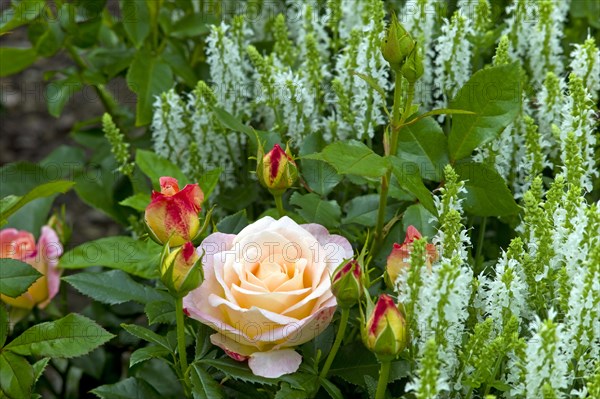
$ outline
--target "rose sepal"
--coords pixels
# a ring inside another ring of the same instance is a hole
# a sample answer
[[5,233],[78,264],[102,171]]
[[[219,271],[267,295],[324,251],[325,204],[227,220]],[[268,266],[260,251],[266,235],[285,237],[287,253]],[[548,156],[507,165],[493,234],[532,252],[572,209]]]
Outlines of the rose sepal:
[[214,204],[207,213],[204,219],[204,221],[202,225],[195,236],[189,241],[191,241],[195,244],[198,244],[197,241],[200,241],[200,237],[202,237],[207,230],[210,225],[210,224],[212,217],[213,212],[216,206]]

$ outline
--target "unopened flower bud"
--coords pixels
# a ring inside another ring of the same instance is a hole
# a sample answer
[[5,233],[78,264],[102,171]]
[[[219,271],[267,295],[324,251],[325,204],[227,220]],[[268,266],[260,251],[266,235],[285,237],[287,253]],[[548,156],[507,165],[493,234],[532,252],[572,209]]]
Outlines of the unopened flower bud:
[[[393,286],[395,283],[397,278],[401,271],[410,267],[410,258],[413,247],[413,241],[422,238],[421,234],[414,226],[410,225],[407,230],[406,236],[404,241],[402,244],[394,243],[393,248],[387,259],[386,269],[390,285]],[[428,243],[426,246],[426,258],[425,262],[430,270],[431,266],[438,258],[437,250],[434,244]]]
[[161,262],[161,280],[170,291],[179,295],[185,295],[191,290],[199,286],[201,276],[199,266],[201,259],[198,255],[194,246],[191,242],[187,242],[183,245],[170,252],[166,253]]
[[394,301],[389,295],[381,294],[363,330],[363,341],[366,347],[374,353],[380,361],[392,360],[403,351],[407,344],[408,340],[407,329],[405,320]]
[[361,297],[363,291],[361,266],[357,260],[351,260],[346,263],[342,263],[335,271],[332,278],[332,291],[336,298],[339,306],[343,308],[350,308],[358,302]]
[[283,193],[287,189],[293,186],[298,176],[298,170],[296,164],[293,159],[288,146],[285,151],[276,143],[272,150],[265,155],[260,148],[258,156],[257,174],[259,182],[273,194]]
[[420,46],[415,46],[413,51],[410,54],[402,66],[401,72],[405,79],[410,83],[414,83],[423,75],[424,71],[423,62],[423,58],[421,54]]
[[415,42],[410,35],[399,22],[395,14],[392,14],[392,19],[389,25],[381,45],[381,51],[384,58],[390,65],[392,69],[399,70],[400,68],[415,46]]
[[171,177],[160,177],[161,192],[152,192],[151,202],[145,210],[145,221],[151,237],[162,245],[167,243],[172,247],[179,246],[186,242],[194,239],[200,230],[200,221],[198,216],[204,196],[198,184],[188,184],[180,191],[177,180]]

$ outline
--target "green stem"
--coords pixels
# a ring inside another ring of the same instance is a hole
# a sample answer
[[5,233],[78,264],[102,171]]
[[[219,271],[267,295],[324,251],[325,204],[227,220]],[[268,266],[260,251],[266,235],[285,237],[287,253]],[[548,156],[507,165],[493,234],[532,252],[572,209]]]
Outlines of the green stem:
[[176,319],[177,339],[179,360],[185,391],[188,392],[190,385],[187,375],[187,371],[188,367],[186,351],[185,340],[185,329],[183,309],[183,298],[179,296],[176,300]]
[[481,255],[484,241],[485,232],[487,220],[487,217],[483,217],[482,222],[480,226],[479,236],[478,237],[478,241],[475,260],[478,262]]
[[286,215],[286,213],[284,207],[283,208],[282,194],[273,194],[278,212],[279,212],[279,216],[280,218]]
[[[396,71],[395,80],[394,101],[393,105],[391,127],[391,139],[388,146],[385,147],[385,155],[395,155],[397,152],[399,127],[402,121],[405,117],[406,112],[401,114],[402,96],[402,75]],[[389,184],[392,172],[389,169],[386,174],[382,176],[381,185],[380,196],[376,228],[371,247],[369,253],[374,254],[378,246],[383,240],[382,233],[385,221],[385,211],[387,203],[387,197],[389,189]],[[414,95],[414,84],[410,84],[408,99],[412,104],[411,86],[413,95]],[[411,106],[406,104],[405,109]]]
[[335,340],[324,365],[320,373],[320,378],[326,378],[331,365],[338,351],[345,334],[346,328],[348,323],[350,312],[349,308],[342,308],[341,313],[341,318],[340,323]]
[[[100,99],[106,111],[115,119],[118,114],[117,110],[118,108],[117,102],[103,84],[94,84],[92,86]],[[72,44],[68,43],[65,47],[71,56],[73,60],[82,72],[85,70],[89,69],[87,64],[79,54],[75,48]],[[84,82],[83,75],[82,77],[80,73],[80,81]]]
[[385,396],[385,392],[387,387],[390,369],[391,367],[391,361],[387,361],[381,362],[379,378],[377,388],[375,399],[383,399]]

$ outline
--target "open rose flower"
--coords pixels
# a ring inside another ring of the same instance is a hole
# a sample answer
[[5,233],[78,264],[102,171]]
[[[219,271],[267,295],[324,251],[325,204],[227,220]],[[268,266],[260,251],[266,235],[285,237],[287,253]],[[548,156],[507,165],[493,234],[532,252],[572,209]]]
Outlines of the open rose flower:
[[[410,225],[407,229],[406,237],[402,244],[394,243],[393,248],[387,260],[386,270],[388,274],[390,282],[394,284],[398,276],[402,270],[410,267],[410,258],[413,246],[413,241],[422,238],[421,234],[414,226]],[[430,269],[431,266],[438,258],[437,250],[434,244],[428,243],[426,245],[426,264]]]
[[25,293],[16,298],[12,298],[5,295],[1,296],[2,301],[14,307],[25,309],[31,309],[36,305],[41,308],[45,307],[58,292],[60,281],[60,271],[57,267],[59,258],[63,252],[63,248],[55,231],[48,226],[43,226],[37,246],[33,234],[26,231],[21,231],[11,228],[0,230],[0,257],[16,259],[30,264],[43,275],[33,283]]
[[198,184],[188,184],[180,191],[177,179],[170,177],[161,177],[160,182],[161,192],[152,192],[151,202],[146,209],[145,214],[146,223],[152,234],[154,239],[162,244],[169,243],[170,247],[179,246],[194,239],[200,228],[200,222],[198,216],[204,196]]
[[291,348],[311,340],[325,329],[330,322],[336,306],[336,300],[331,291],[331,275],[336,267],[345,259],[352,258],[353,252],[350,243],[343,237],[329,234],[323,226],[316,224],[299,225],[286,216],[276,221],[270,217],[265,217],[248,226],[236,235],[215,233],[205,239],[198,250],[205,252],[203,263],[205,280],[200,287],[190,292],[184,299],[184,308],[188,314],[215,329],[218,333],[211,335],[211,342],[225,350],[228,355],[239,361],[248,360],[249,366],[255,375],[273,378],[296,371],[301,363],[301,356]]

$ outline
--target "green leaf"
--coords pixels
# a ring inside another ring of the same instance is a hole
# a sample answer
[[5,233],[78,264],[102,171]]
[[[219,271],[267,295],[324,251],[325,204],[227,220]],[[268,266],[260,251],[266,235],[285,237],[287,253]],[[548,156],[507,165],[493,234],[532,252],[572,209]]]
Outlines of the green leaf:
[[43,197],[47,197],[59,193],[64,193],[70,189],[74,184],[72,181],[59,180],[50,182],[39,185],[17,200],[12,196],[9,202],[2,201],[0,211],[0,219],[4,222],[15,212],[26,204],[34,200]]
[[415,204],[410,206],[405,210],[402,221],[403,227],[403,232],[407,231],[408,226],[413,225],[422,235],[422,236],[431,238],[437,233],[437,223],[431,222],[432,219],[434,219],[434,215],[424,208],[422,204]]
[[77,357],[88,353],[113,338],[114,335],[106,331],[92,320],[78,314],[72,313],[56,321],[37,324],[27,330],[8,344],[4,349],[24,356],[43,356],[64,358]]
[[190,375],[192,386],[192,394],[194,399],[198,399],[213,398],[217,399],[225,397],[218,382],[213,379],[212,376],[197,364],[193,364],[191,368]]
[[290,198],[290,203],[298,207],[298,212],[308,223],[318,223],[328,228],[336,227],[340,224],[341,210],[336,201],[326,201],[321,199],[317,194],[311,193],[303,195],[295,191]]
[[28,363],[26,359],[22,357],[7,351],[0,351],[0,392],[9,398],[30,398],[32,388],[34,381],[34,374],[32,366]]
[[202,175],[198,183],[204,194],[204,198],[208,198],[218,184],[222,171],[223,173],[223,168],[219,167],[208,171],[205,171]]
[[321,385],[330,396],[333,399],[343,399],[344,397],[339,388],[330,381],[324,378],[320,378]]
[[328,195],[343,179],[342,175],[337,174],[335,169],[330,165],[323,161],[308,159],[303,159],[301,162],[301,168],[302,176],[311,189],[318,194],[324,196]]
[[153,301],[159,300],[167,295],[160,292],[155,289],[148,287],[136,282],[127,274],[120,270],[110,270],[112,271],[97,273],[79,273],[68,276],[62,278],[81,293],[88,296],[97,301],[111,305],[123,303],[129,301],[134,301],[143,304]]
[[160,254],[162,248],[154,243],[149,241],[144,242],[125,236],[114,236],[87,242],[78,246],[66,253],[61,258],[61,267],[67,269],[75,269],[86,268],[92,266],[103,266],[124,271],[130,274],[149,279],[158,277],[158,265]]
[[48,107],[48,112],[53,116],[57,118],[61,115],[63,109],[71,97],[84,87],[77,75],[73,74],[63,79],[56,80],[48,84],[46,88],[46,99]]
[[217,225],[217,231],[228,234],[237,234],[245,227],[249,224],[245,209],[244,209],[234,214],[224,217]]
[[149,177],[152,182],[153,187],[157,190],[160,190],[159,179],[164,176],[169,176],[177,179],[180,186],[189,183],[188,179],[178,166],[175,165],[168,160],[150,151],[138,149],[136,152],[135,162],[145,175]]
[[150,25],[149,12],[145,2],[137,0],[121,0],[121,19],[127,35],[137,49],[140,47],[150,32]]
[[[155,97],[168,90],[174,85],[173,73],[169,65],[162,59],[155,56],[148,50],[139,50],[129,68],[126,79],[129,88],[137,95],[136,116],[136,126],[143,126],[149,124],[152,118],[152,105],[155,101]],[[131,0],[135,4],[142,2]]]
[[348,174],[366,177],[377,178],[383,176],[387,171],[389,166],[387,160],[373,152],[371,149],[361,142],[355,140],[351,140],[346,142],[335,142],[324,148],[322,152],[304,156],[303,159],[314,159],[324,161],[334,167],[339,174]]
[[477,71],[459,91],[456,97],[450,101],[450,108],[466,110],[476,112],[477,116],[457,114],[452,117],[452,128],[449,135],[448,142],[451,160],[458,160],[469,156],[474,149],[496,138],[514,119],[518,113],[522,102],[521,95],[520,68],[518,63],[491,67]]
[[435,207],[431,192],[425,187],[421,178],[421,173],[418,165],[412,162],[404,160],[400,158],[391,156],[393,157],[389,157],[393,166],[393,174],[397,179],[400,186],[405,190],[416,196],[420,203],[430,212],[435,215],[437,215],[437,211]]
[[50,359],[49,357],[45,357],[33,364],[34,380],[34,384],[38,381],[41,376],[46,368],[48,363],[49,363]]
[[138,193],[119,202],[120,205],[127,206],[132,208],[138,211],[145,211],[146,207],[150,204],[151,198],[149,194],[145,193]]
[[224,109],[219,107],[213,106],[212,109],[220,123],[225,127],[235,132],[238,132],[246,134],[249,140],[251,152],[256,152],[258,148],[257,135],[258,138],[265,147],[270,149],[275,144],[280,142],[281,140],[280,136],[274,132],[267,132],[256,130],[251,127],[244,124],[241,121]]
[[5,77],[20,72],[35,62],[37,58],[37,51],[33,48],[18,48],[0,47],[0,77]]
[[100,386],[90,391],[92,393],[98,397],[104,399],[146,399],[161,398],[161,395],[148,383],[141,379],[133,377],[130,377],[114,384],[104,385]]
[[195,38],[206,34],[210,32],[210,25],[220,23],[216,18],[212,17],[206,13],[191,13],[184,16],[176,22],[175,21],[173,29],[171,32],[171,36],[178,38]]
[[[0,302],[0,349],[3,347],[6,340],[8,334],[9,324],[9,319],[8,312],[5,307],[4,303]],[[0,266],[0,270],[1,268],[3,266]]]
[[[360,341],[341,347],[335,359],[329,372],[329,375],[337,376],[349,383],[365,387],[364,376],[367,375],[377,380],[380,367],[379,363],[372,352],[368,351]],[[390,370],[389,382],[408,376],[409,368],[405,361],[393,361]]]
[[443,170],[445,165],[449,163],[449,159],[447,151],[447,139],[439,124],[432,117],[422,119],[415,124],[403,127],[399,132],[398,141],[398,157],[418,164],[422,179],[436,181],[441,181],[443,178]]
[[1,350],[4,345],[6,341],[6,337],[8,337],[8,325],[9,321],[8,316],[8,312],[5,308],[4,303],[0,302],[0,348]]
[[12,2],[11,7],[5,10],[0,17],[0,36],[25,24],[36,19],[40,12],[43,11],[46,6],[44,0],[25,0],[27,1]]
[[[346,217],[342,219],[342,224],[349,224],[354,223],[369,227],[374,227],[376,224],[380,198],[379,194],[370,194],[362,196],[356,197],[346,203],[345,206]],[[386,215],[385,220],[389,220],[394,214],[395,206],[386,206]]]
[[131,355],[130,359],[129,368],[131,368],[135,365],[153,358],[165,358],[171,354],[170,351],[160,346],[148,346],[137,349]]
[[[195,87],[198,81],[198,78],[194,70],[190,65],[190,61],[185,57],[185,49],[175,41],[170,41],[169,44],[163,53],[163,58],[170,66],[178,78],[182,79],[187,86],[191,88]],[[192,15],[204,16],[201,13]]]
[[[293,388],[289,383],[283,382],[280,387],[275,396],[274,399],[303,399],[307,398],[307,393],[305,390],[301,390]],[[316,380],[319,377],[315,376],[315,384],[317,383]]]
[[504,216],[518,213],[519,208],[514,199],[513,195],[507,186],[503,178],[498,174],[494,168],[484,164],[473,162],[467,162],[463,163],[457,163],[454,168],[460,179],[465,181],[465,187],[467,191],[463,205],[466,211],[474,215],[481,216]]
[[378,83],[373,77],[355,71],[351,71],[353,75],[357,76],[367,83],[370,87],[379,93],[383,99],[387,98],[387,93],[380,87]]
[[169,344],[169,343],[165,337],[159,335],[153,331],[141,326],[133,324],[121,324],[121,327],[131,334],[138,338],[148,342],[156,344],[167,350],[172,352],[173,348]]
[[25,292],[36,280],[42,276],[40,272],[30,265],[15,259],[4,258],[0,258],[0,294],[6,295],[12,298],[16,298]]
[[199,361],[199,363],[214,367],[225,373],[228,376],[234,379],[246,382],[271,385],[278,385],[278,379],[272,379],[254,375],[247,365],[246,363],[241,363],[229,358],[224,358],[222,359],[203,359]]
[[147,303],[144,309],[148,319],[150,326],[157,323],[172,324],[175,320],[175,306],[172,300],[161,300]]

